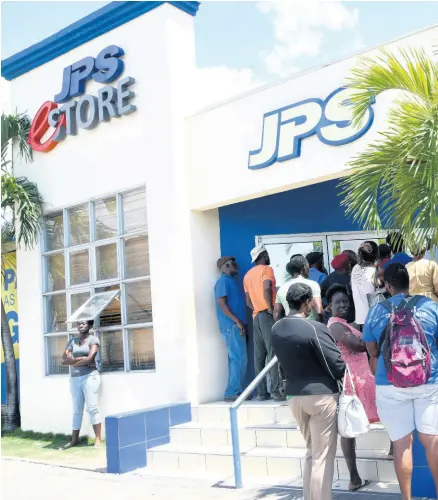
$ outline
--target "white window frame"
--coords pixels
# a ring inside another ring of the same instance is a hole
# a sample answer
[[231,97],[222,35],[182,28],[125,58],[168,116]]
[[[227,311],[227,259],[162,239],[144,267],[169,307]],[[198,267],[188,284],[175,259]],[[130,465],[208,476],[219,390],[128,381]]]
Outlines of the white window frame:
[[[122,331],[124,372],[131,372],[129,356],[129,331],[135,329],[153,329],[153,321],[140,323],[127,323],[126,284],[141,281],[147,281],[151,284],[150,268],[148,275],[125,279],[125,269],[124,240],[136,236],[149,236],[146,217],[145,227],[128,233],[124,233],[124,217],[122,196],[131,192],[142,189],[146,204],[146,193],[145,186],[135,186],[130,189],[115,193],[109,193],[91,200],[44,213],[44,218],[63,213],[64,247],[60,249],[46,251],[47,244],[45,226],[42,231],[41,239],[43,247],[42,258],[43,288],[43,321],[46,376],[57,376],[65,374],[49,374],[49,362],[47,346],[47,342],[50,337],[64,337],[66,342],[78,334],[71,323],[66,323],[66,331],[62,332],[48,331],[48,320],[47,297],[58,294],[66,294],[66,320],[72,315],[71,298],[73,294],[89,292],[90,297],[95,295],[97,288],[104,288],[118,285],[120,289],[119,295],[121,308],[121,323],[117,325],[105,326],[95,325],[96,334],[100,336],[106,332],[117,331]],[[110,198],[116,196],[118,235],[113,237],[100,240],[95,239],[95,202]],[[72,209],[88,202],[90,241],[86,243],[69,246],[69,223],[68,210]],[[96,248],[103,245],[116,243],[118,267],[118,277],[106,280],[97,280],[96,255]],[[89,261],[89,282],[76,285],[70,285],[70,253],[88,249]],[[48,291],[48,269],[46,257],[58,253],[63,253],[64,257],[65,283],[65,289],[54,291]],[[134,370],[134,372],[155,372],[155,368],[140,370]],[[149,255],[145,256],[149,259]]]

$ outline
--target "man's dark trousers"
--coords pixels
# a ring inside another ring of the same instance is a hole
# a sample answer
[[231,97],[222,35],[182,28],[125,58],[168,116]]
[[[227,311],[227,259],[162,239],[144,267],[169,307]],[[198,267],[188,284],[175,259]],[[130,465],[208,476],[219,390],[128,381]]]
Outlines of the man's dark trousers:
[[[265,366],[275,355],[272,343],[272,335],[271,330],[274,324],[273,315],[266,311],[261,311],[254,317],[253,322],[254,356],[254,362],[255,374],[257,375],[263,370]],[[279,373],[277,365],[272,368],[270,372],[271,386],[270,388],[272,397],[280,394],[279,389]],[[259,398],[268,398],[266,378],[258,385],[257,392]]]

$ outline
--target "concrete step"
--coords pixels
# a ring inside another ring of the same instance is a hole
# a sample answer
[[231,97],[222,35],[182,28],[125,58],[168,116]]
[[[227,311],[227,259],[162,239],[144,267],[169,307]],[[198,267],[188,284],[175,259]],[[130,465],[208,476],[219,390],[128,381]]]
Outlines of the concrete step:
[[[132,474],[140,476],[157,479],[164,479],[175,478],[186,480],[195,480],[198,482],[205,482],[215,489],[234,489],[235,485],[233,474],[226,477],[217,473],[205,472],[183,470],[177,469],[167,470],[150,467],[142,469],[138,469]],[[269,499],[275,490],[279,498],[295,498],[296,488],[303,488],[303,479],[288,477],[281,478],[269,476],[243,476],[243,483],[245,488],[257,488],[258,493],[262,492],[261,488],[269,488]],[[384,500],[387,495],[400,494],[400,489],[397,482],[374,482],[374,481],[359,491],[362,493],[378,494],[378,497],[371,497],[376,500]],[[349,479],[337,479],[333,481],[332,488],[334,492],[348,491]],[[370,496],[365,497],[370,500]]]
[[[262,402],[252,401],[245,401],[238,410],[238,419],[240,425],[282,423],[288,424],[295,423],[291,410],[286,402],[280,403],[275,403],[271,401]],[[223,402],[216,402],[192,406],[192,421],[198,422],[202,424],[223,423],[229,423],[230,417],[229,411],[231,404]]]
[[[238,411],[242,469],[245,481],[268,482],[273,481],[288,485],[292,480],[295,486],[300,486],[306,453],[304,441],[287,403],[262,402],[250,401],[243,404]],[[148,474],[202,477],[214,477],[218,480],[232,482],[233,467],[229,411],[231,404],[223,402],[216,402],[192,407],[192,422],[171,428],[171,440],[170,444],[148,450]],[[392,462],[386,458],[390,442],[387,434],[381,424],[373,424],[370,432],[357,440],[357,461],[359,471],[363,478],[374,482],[366,491],[398,492],[397,482]],[[348,471],[340,448],[338,445],[333,488],[342,490],[348,487]]]
[[[137,469],[133,474],[139,476],[161,480],[165,480],[171,478],[186,481],[196,481],[197,484],[204,483],[216,491],[222,489],[235,489],[234,475],[226,477],[213,473],[209,473],[205,472],[201,474],[197,471],[192,471],[175,469],[171,470],[163,470],[147,467],[142,469]],[[262,496],[270,499],[273,495],[279,498],[291,499],[296,497],[297,488],[303,488],[303,479],[290,477],[280,478],[268,476],[243,476],[243,486],[247,490],[251,488],[255,489],[254,497],[261,498]],[[392,499],[394,494],[400,494],[400,489],[398,483],[380,482],[372,482],[359,491],[362,493],[374,494],[373,500],[384,500],[388,494],[392,496],[388,497]],[[349,480],[337,480],[333,480],[332,489],[334,493],[340,493],[348,490]],[[364,497],[360,494],[360,498],[365,498],[371,500],[371,496]]]
[[[185,446],[172,443],[148,450],[148,470],[176,470],[202,474],[208,473],[220,475],[224,478],[233,475],[232,446],[197,446],[193,444]],[[302,477],[306,450],[301,448],[278,447],[274,448],[245,446],[241,444],[241,451],[242,470],[244,477],[249,477],[298,478]],[[376,482],[395,483],[396,479],[392,461],[387,459],[385,448],[375,450],[357,450],[357,462],[359,471],[362,477]],[[337,453],[334,480],[348,480],[348,471],[342,453]]]
[[[242,426],[239,430],[240,443],[242,447],[287,448],[305,448],[305,442],[296,424],[262,424]],[[192,422],[173,427],[170,431],[171,443],[180,446],[198,446],[202,445],[209,446],[226,446],[232,444],[231,431],[228,423],[224,422],[214,423],[207,423]],[[356,444],[358,450],[367,450],[382,449],[389,450],[390,443],[388,435],[381,425],[373,424],[372,429],[368,434],[357,439]],[[337,446],[340,450],[340,441]]]

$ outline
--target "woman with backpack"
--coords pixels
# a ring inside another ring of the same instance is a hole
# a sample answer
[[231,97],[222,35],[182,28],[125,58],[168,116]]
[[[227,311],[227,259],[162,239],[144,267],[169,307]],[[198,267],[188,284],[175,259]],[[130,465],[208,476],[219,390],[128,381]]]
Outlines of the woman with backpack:
[[[327,291],[326,295],[332,315],[328,322],[329,329],[336,341],[345,362],[349,368],[358,397],[363,405],[370,423],[379,422],[375,401],[376,397],[375,382],[370,370],[366,353],[366,346],[359,331],[347,322],[350,303],[349,295],[346,287],[336,283]],[[357,468],[356,457],[356,439],[341,437],[341,446],[350,475],[350,483],[348,487],[349,491],[356,491],[368,485],[370,481],[361,479]],[[346,389],[348,394],[351,394],[352,389],[348,379]]]

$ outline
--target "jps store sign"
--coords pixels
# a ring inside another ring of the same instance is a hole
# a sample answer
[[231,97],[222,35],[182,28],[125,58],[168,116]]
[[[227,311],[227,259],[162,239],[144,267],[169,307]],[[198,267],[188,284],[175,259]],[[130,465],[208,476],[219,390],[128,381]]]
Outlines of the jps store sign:
[[[54,102],[48,101],[43,104],[36,114],[31,125],[29,136],[29,143],[34,151],[49,152],[69,135],[77,135],[78,128],[87,129],[92,129],[101,122],[122,116],[136,111],[136,106],[128,102],[136,95],[129,89],[135,82],[134,78],[128,76],[118,81],[117,87],[106,85],[99,89],[97,96],[91,95],[84,95],[87,81],[92,80],[99,83],[106,84],[114,81],[122,74],[125,65],[121,58],[124,54],[124,50],[114,44],[102,50],[96,57],[87,57],[64,68],[61,92],[54,97]],[[53,134],[44,140],[50,127],[56,128]],[[76,100],[72,98],[83,96]],[[65,103],[58,108],[58,104]]]
[[267,167],[277,162],[281,162],[301,156],[302,140],[316,134],[322,143],[332,146],[340,146],[357,140],[367,132],[372,124],[374,117],[374,113],[371,106],[375,101],[370,102],[368,109],[358,129],[351,122],[351,110],[348,104],[348,89],[340,88],[331,93],[326,99],[312,98],[269,112],[264,115],[262,132],[261,145],[259,149],[250,151],[248,169],[259,169]]

